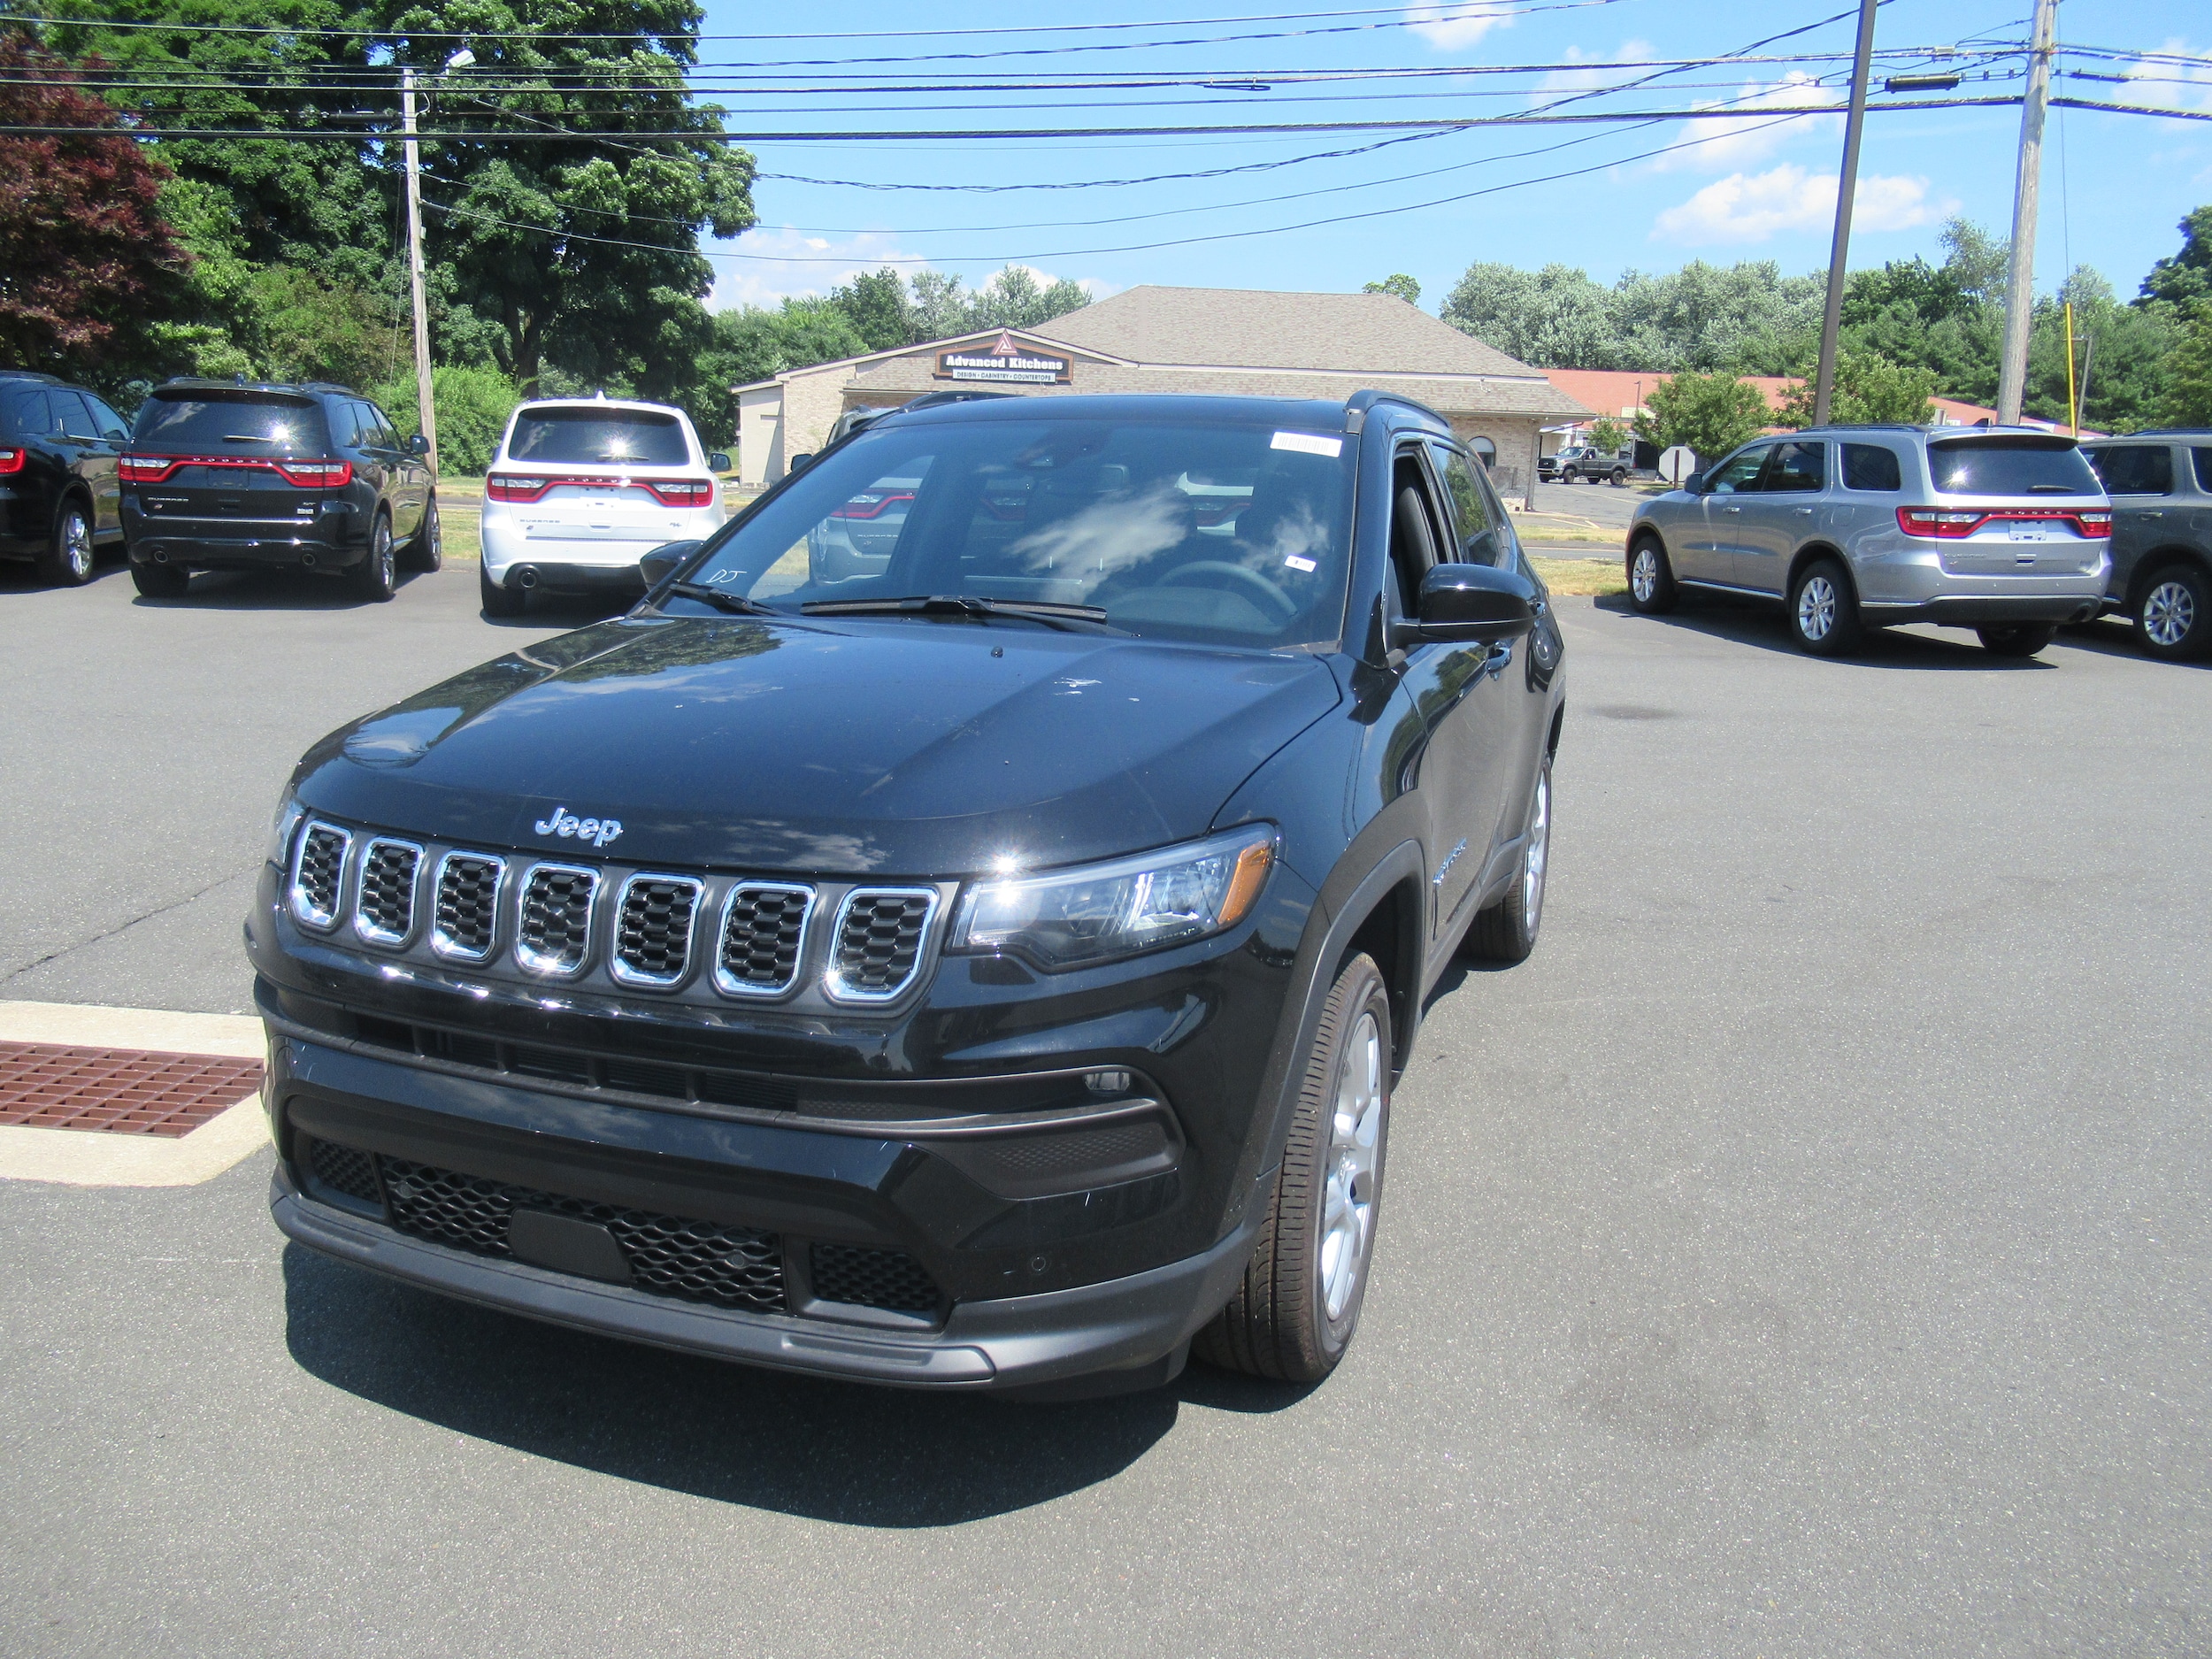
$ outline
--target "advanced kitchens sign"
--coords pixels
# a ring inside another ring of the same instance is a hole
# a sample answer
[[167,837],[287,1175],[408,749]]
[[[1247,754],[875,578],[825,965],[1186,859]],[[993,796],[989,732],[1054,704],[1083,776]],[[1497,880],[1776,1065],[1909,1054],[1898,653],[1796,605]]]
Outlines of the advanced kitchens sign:
[[1068,383],[1071,377],[1071,358],[1042,353],[1017,342],[1009,332],[1004,332],[987,349],[972,347],[940,351],[934,377],[959,381],[1007,382],[1038,384]]

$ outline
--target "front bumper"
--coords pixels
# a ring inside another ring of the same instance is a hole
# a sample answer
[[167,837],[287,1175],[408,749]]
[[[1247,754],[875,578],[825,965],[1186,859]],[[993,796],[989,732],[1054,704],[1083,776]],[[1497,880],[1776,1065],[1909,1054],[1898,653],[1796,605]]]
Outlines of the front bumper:
[[1190,1335],[1227,1302],[1253,1244],[1250,1223],[1197,1256],[1122,1279],[1056,1292],[956,1303],[937,1330],[911,1332],[842,1327],[786,1315],[733,1312],[507,1261],[489,1259],[414,1238],[304,1196],[282,1165],[272,1182],[272,1210],[278,1227],[291,1240],[337,1259],[456,1298],[569,1327],[726,1360],[825,1377],[908,1387],[972,1390],[1043,1387],[1082,1379],[1136,1388],[1170,1380]]

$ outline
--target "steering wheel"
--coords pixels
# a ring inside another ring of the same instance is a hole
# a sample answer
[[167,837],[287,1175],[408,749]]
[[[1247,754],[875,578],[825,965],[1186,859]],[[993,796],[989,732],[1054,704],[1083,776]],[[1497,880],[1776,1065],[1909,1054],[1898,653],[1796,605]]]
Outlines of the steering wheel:
[[1278,622],[1286,622],[1297,613],[1298,605],[1276,582],[1242,565],[1227,561],[1208,560],[1183,565],[1164,577],[1157,586],[1190,585],[1243,589],[1259,598],[1278,613]]

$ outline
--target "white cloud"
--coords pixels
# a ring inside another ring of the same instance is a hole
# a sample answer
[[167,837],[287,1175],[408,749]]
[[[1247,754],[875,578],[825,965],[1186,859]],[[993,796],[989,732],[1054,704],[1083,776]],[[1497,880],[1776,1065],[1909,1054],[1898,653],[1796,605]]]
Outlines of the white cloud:
[[[1655,160],[1654,171],[1738,168],[1770,155],[1791,139],[1823,130],[1839,131],[1841,116],[1821,115],[1777,120],[1749,116],[1711,117],[1686,120],[1676,140],[1692,147],[1671,150]],[[1811,75],[1794,70],[1778,83],[1747,83],[1733,99],[1695,104],[1699,109],[1764,110],[1843,104],[1842,91],[1820,86]]]
[[[2202,111],[2212,109],[2212,66],[2197,64],[2154,61],[2138,58],[2124,70],[2128,83],[2118,101],[2162,108]],[[2160,54],[2170,57],[2203,56],[2191,53],[2185,40],[2174,36],[2157,48]]]
[[[1686,245],[1763,242],[1779,233],[1824,232],[1832,225],[1838,185],[1837,174],[1811,175],[1797,165],[1786,164],[1753,176],[1740,172],[1704,187],[1682,204],[1660,212],[1651,236]],[[1936,222],[1956,210],[1956,202],[1932,200],[1926,178],[1867,175],[1858,180],[1853,208],[1854,233],[1901,230]]]
[[1404,16],[1415,31],[1440,50],[1459,50],[1475,44],[1494,27],[1510,27],[1515,9],[1502,0],[1425,0],[1409,7]]

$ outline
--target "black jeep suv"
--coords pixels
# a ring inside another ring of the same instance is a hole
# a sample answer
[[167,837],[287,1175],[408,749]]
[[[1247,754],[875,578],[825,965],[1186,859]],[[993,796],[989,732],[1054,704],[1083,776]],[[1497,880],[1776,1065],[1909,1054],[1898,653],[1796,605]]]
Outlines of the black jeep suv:
[[[1366,392],[1343,403],[1161,396],[1012,398],[886,414],[827,450],[698,547],[648,556],[652,588],[629,615],[501,658],[328,736],[303,760],[278,811],[248,939],[270,1041],[276,1223],[302,1244],[433,1290],[557,1323],[776,1367],[893,1384],[1071,1394],[1164,1382],[1191,1352],[1272,1379],[1317,1380],[1336,1365],[1358,1319],[1384,1189],[1389,1103],[1430,989],[1457,952],[1517,961],[1537,937],[1563,704],[1562,635],[1483,472],[1430,411]],[[911,499],[882,559],[816,569],[818,534],[879,502],[894,481]]]
[[185,593],[191,570],[286,568],[347,576],[363,598],[385,601],[394,595],[399,557],[423,570],[435,570],[442,558],[434,484],[422,437],[402,441],[378,406],[346,388],[326,383],[294,385],[174,380],[156,388],[143,405],[119,468],[132,574],[142,595],[171,598]]
[[118,514],[118,460],[127,430],[121,417],[96,395],[44,373],[0,370],[0,558],[36,561],[44,580],[73,587],[91,580],[100,545],[121,542],[122,529]]

